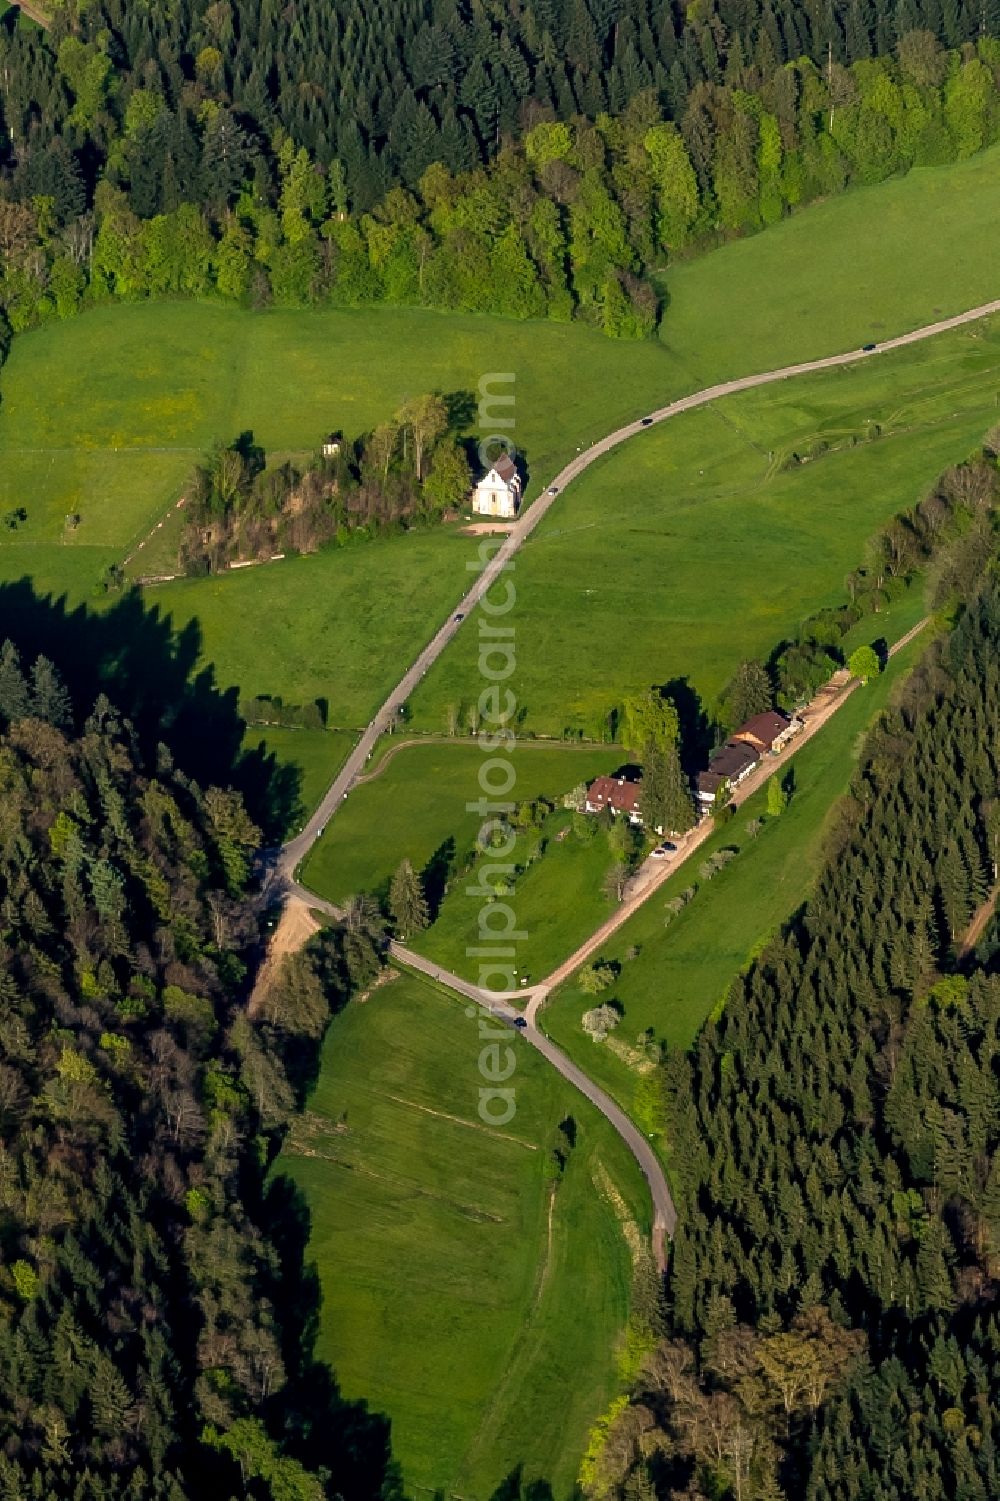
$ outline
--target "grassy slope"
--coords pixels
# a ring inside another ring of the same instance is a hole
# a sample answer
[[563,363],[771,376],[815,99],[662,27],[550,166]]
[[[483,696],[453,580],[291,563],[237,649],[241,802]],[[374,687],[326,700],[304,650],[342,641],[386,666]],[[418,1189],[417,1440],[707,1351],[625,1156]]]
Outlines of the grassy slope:
[[[876,189],[842,195],[764,233],[667,272],[668,306],[662,341],[622,346],[580,326],[521,324],[403,309],[246,312],[224,306],[183,302],[102,308],[18,338],[3,372],[0,412],[0,507],[25,504],[29,522],[0,543],[0,581],[29,573],[43,590],[87,598],[103,569],[145,533],[183,487],[194,456],[215,440],[249,427],[272,452],[310,451],[330,425],[360,432],[421,388],[477,393],[480,377],[496,370],[515,373],[515,434],[538,485],[564,456],[623,419],[700,382],[862,342],[880,321],[895,330],[985,298],[994,291],[992,245],[1000,207],[999,151],[957,166],[916,173]],[[617,571],[628,614],[653,637],[658,661],[663,621],[647,604],[664,568],[682,566],[704,583],[700,552],[658,551],[659,520],[647,525],[666,483],[700,504],[698,469],[709,471],[726,421],[766,422],[760,409],[729,404],[724,412],[673,425],[657,458],[654,434],[593,474],[557,509],[534,546],[544,551],[558,531],[593,529],[577,558],[562,537],[558,548],[566,563],[551,640],[557,670],[616,639],[623,614],[580,594],[595,583],[587,542]],[[256,585],[215,598],[205,583],[207,635],[224,643],[223,679],[241,683],[254,676],[261,642],[246,626],[246,596]],[[534,714],[560,723],[592,713],[596,690],[579,686],[579,674],[554,706],[527,679]],[[345,594],[357,585],[377,619],[374,638],[397,606],[394,596],[341,558]],[[337,612],[311,643],[341,671],[354,647]],[[739,444],[730,466],[730,488],[741,497],[755,490],[760,476]],[[297,642],[287,636],[273,656],[292,680],[303,677]],[[300,608],[302,575],[285,575],[280,588],[290,610]],[[628,512],[634,501],[650,536],[648,569]],[[552,569],[535,579],[525,559],[524,593],[549,592]],[[419,591],[434,559],[413,553],[413,585]],[[160,536],[141,571],[161,571],[167,561]],[[800,429],[779,416],[784,397],[766,397],[777,402],[779,446]],[[426,708],[437,728],[447,689]],[[64,517],[80,511],[81,525],[64,539]],[[881,477],[858,466],[861,483],[881,487]],[[202,613],[196,591],[184,601],[190,615]],[[853,515],[845,514],[851,549]]]
[[[465,806],[482,798],[477,776],[486,758],[478,746],[457,742],[450,744],[414,745],[400,751],[377,778],[356,788],[304,863],[304,878],[312,888],[332,901],[340,901],[360,890],[378,890],[385,885],[404,856],[420,871],[443,842],[454,837],[457,854],[470,850],[483,819]],[[513,763],[517,778],[510,799],[523,800],[543,795],[557,798],[577,784],[616,766],[621,756],[611,748],[539,747],[527,745],[515,749]]]
[[[352,1004],[331,1026],[306,1132],[278,1164],[305,1190],[312,1217],[311,1250],[324,1290],[318,1354],[329,1361],[346,1396],[363,1396],[393,1419],[393,1447],[409,1487],[435,1487],[483,1501],[518,1462],[565,1494],[576,1473],[586,1430],[615,1389],[612,1350],[627,1308],[630,1260],[614,1214],[595,1191],[590,1171],[599,1158],[638,1217],[645,1202],[637,1168],[609,1127],[525,1045],[513,1037],[517,1114],[499,1134],[489,1134],[478,1117],[478,1026],[454,1000],[408,975],[380,990],[364,1005]],[[551,1256],[547,1250],[548,1189],[542,1160],[555,1128],[568,1111],[579,1124],[579,1139],[555,1199]]]
[[[535,982],[549,973],[610,914],[613,905],[602,893],[603,878],[613,862],[606,838],[599,834],[582,844],[572,833],[557,843],[556,833],[571,827],[572,815],[560,811],[546,822],[545,833],[548,843],[543,855],[526,870],[505,903],[517,914],[516,960],[520,978]],[[479,922],[490,922],[482,895],[468,892],[466,881],[453,883],[435,923],[412,942],[415,948],[440,962],[442,966],[475,981],[479,978]],[[605,759],[602,769],[613,769],[614,763]],[[515,851],[514,861],[519,862],[519,851]]]
[[[679,1047],[690,1046],[705,1018],[756,949],[805,899],[820,864],[824,834],[832,807],[848,788],[861,735],[924,649],[927,637],[919,637],[892,660],[885,674],[864,689],[857,689],[823,729],[792,761],[796,791],[779,819],[768,819],[755,840],[746,833],[748,819],[766,814],[766,788],[754,796],[724,828],[620,929],[601,956],[622,960],[622,971],[612,994],[625,1008],[618,1035],[628,1044],[649,1027],[660,1040]],[[636,1077],[609,1049],[594,1044],[580,1029],[580,1016],[595,1003],[569,981],[549,1002],[544,1013],[544,1027],[577,1062],[629,1107]],[[708,883],[700,882],[699,865],[714,849],[737,845],[741,854]],[[701,885],[692,901],[665,927],[665,902],[693,884]],[[888,634],[895,638],[911,623],[912,601],[901,601],[893,613]],[[624,960],[630,945],[640,949],[637,958]]]
[[276,453],[312,450],[330,425],[361,433],[418,389],[476,393],[481,376],[497,371],[514,372],[516,437],[539,483],[564,455],[646,404],[712,380],[858,344],[985,300],[996,292],[991,246],[1000,223],[999,147],[961,164],[917,172],[870,190],[857,190],[812,207],[766,232],[668,270],[663,280],[668,302],[660,341],[623,346],[579,326],[515,323],[407,309],[246,312],[222,305],[179,302],[101,308],[17,338],[4,373],[0,436],[0,505],[27,504],[32,520],[9,542],[29,548],[61,538],[65,514],[79,509],[83,519],[71,546],[125,546],[145,533],[169,496],[179,493],[195,453],[247,426]]
[[[0,416],[0,506],[26,505],[30,521],[10,539],[19,549],[62,539],[65,514],[78,510],[83,520],[68,542],[74,549],[110,545],[126,549],[143,536],[180,492],[195,460],[210,444],[249,428],[270,453],[313,453],[325,432],[336,425],[353,437],[371,428],[412,395],[430,389],[468,396],[469,426],[474,429],[480,379],[499,371],[513,373],[515,435],[539,483],[576,444],[604,432],[607,418],[635,414],[650,391],[667,386],[673,365],[661,345],[615,345],[589,329],[545,323],[520,324],[402,309],[279,311],[252,313],[225,306],[180,301],[93,309],[77,319],[44,327],[16,340],[3,374]],[[562,391],[578,380],[573,408],[553,420]],[[605,378],[613,380],[614,395],[609,403]]]
[[475,543],[448,530],[439,529],[414,535],[399,535],[207,579],[182,580],[148,591],[147,600],[172,617],[178,629],[196,619],[203,637],[202,660],[215,664],[217,680],[225,687],[238,686],[242,694],[279,694],[288,704],[326,698],[329,724],[341,728],[363,726],[467,586],[466,562],[475,556]]
[[[865,539],[887,516],[918,501],[947,464],[966,455],[996,418],[1000,372],[1000,319],[868,362],[761,390],[673,419],[601,461],[576,483],[528,542],[517,560],[515,610],[506,619],[516,627],[517,670],[509,682],[535,731],[558,734],[568,725],[596,734],[598,719],[628,691],[684,677],[709,708],[742,656],[764,656],[817,607],[842,600],[844,575],[861,561]],[[449,704],[468,703],[479,687],[474,633],[460,634],[412,698],[415,724],[441,729]],[[807,452],[816,439],[844,445],[806,463],[783,467],[793,452]],[[850,440],[871,432],[880,423],[883,437],[851,447]]]
[[316,805],[355,743],[355,736],[344,732],[270,726],[247,726],[243,742],[245,751],[275,756],[281,764],[295,769],[299,776],[299,812],[285,833],[290,836],[299,830],[308,814]]
[[661,331],[664,344],[683,366],[693,386],[852,348],[951,315],[998,297],[993,247],[1000,232],[1000,146],[987,152],[943,169],[920,169],[873,188],[857,189],[810,207],[765,232],[669,270],[662,280],[669,302]]

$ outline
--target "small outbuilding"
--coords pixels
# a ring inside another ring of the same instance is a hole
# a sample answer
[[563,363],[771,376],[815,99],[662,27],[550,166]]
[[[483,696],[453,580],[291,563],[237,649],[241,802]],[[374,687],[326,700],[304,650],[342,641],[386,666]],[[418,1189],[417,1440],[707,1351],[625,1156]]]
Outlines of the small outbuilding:
[[340,431],[330,432],[324,440],[322,446],[322,453],[324,458],[333,458],[339,456],[343,442],[343,435]]

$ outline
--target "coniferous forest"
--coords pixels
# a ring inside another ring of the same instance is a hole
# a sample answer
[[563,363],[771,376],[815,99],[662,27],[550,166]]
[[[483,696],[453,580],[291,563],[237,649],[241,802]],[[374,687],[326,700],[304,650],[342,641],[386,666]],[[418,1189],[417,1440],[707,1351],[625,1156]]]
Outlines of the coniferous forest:
[[[919,167],[967,158],[1000,138],[1000,0],[529,0],[409,1],[49,0],[44,31],[0,14],[0,360],[12,334],[110,299],[217,296],[250,307],[391,303],[587,322],[615,337],[645,337],[666,317],[659,274],[676,259],[768,226],[810,201]],[[302,1261],[308,1226],[289,1186],[269,1176],[287,1124],[306,1099],[330,1014],[376,978],[386,947],[382,916],[364,899],[287,966],[258,1008],[247,1004],[267,929],[255,860],[290,819],[279,782],[237,767],[241,724],[210,718],[192,639],[149,652],[157,630],[133,597],[103,615],[59,620],[22,585],[4,593],[0,656],[0,1498],[395,1501],[402,1493],[385,1419],[339,1394],[334,1373],[312,1361],[317,1292]],[[1000,962],[995,925],[970,954],[961,938],[996,884],[1000,850],[1000,607],[994,518],[928,501],[884,533],[888,572],[933,558],[936,532],[954,522],[961,553],[935,597],[945,625],[865,744],[811,898],[733,986],[689,1054],[668,1057],[660,1072],[679,1222],[665,1283],[639,1286],[631,1312],[643,1368],[595,1427],[579,1478],[593,1501],[988,1501],[1000,1494],[996,1414],[1000,1400]],[[446,509],[469,485],[448,417],[422,402],[429,467],[388,485],[384,427],[325,467],[262,478],[263,456],[231,444],[198,469],[183,547],[192,572],[351,524]],[[817,635],[778,662],[790,705],[823,657]],[[993,499],[996,449],[957,473]],[[319,516],[338,482],[343,512]]]
[[361,1498],[394,1492],[386,1423],[341,1401],[329,1373],[312,1366],[304,1333],[309,1306],[294,1234],[294,1205],[263,1183],[273,1146],[301,1097],[329,1011],[378,966],[377,938],[330,932],[316,951],[300,958],[254,1021],[246,1015],[244,981],[258,941],[259,915],[247,885],[260,835],[237,792],[199,784],[177,768],[163,743],[147,755],[134,728],[102,694],[84,714],[46,656],[22,660],[9,640],[0,650],[0,1221],[0,1495],[7,1498],[213,1497]]
[[801,914],[733,989],[689,1056],[675,1056],[665,1065],[671,1159],[679,1213],[665,1308],[649,1312],[647,1328],[660,1336],[631,1402],[622,1398],[595,1432],[586,1470],[594,1494],[707,1498],[723,1492],[750,1501],[784,1495],[823,1501],[949,1496],[985,1501],[1000,1490],[996,1421],[1000,1390],[1000,1169],[999,982],[996,951],[955,966],[955,944],[996,878],[1000,841],[1000,593],[992,581],[911,677],[900,702],[869,737],[853,786],[830,833],[826,867]]
[[209,294],[259,306],[387,302],[592,322],[612,336],[643,337],[662,311],[654,274],[679,255],[768,225],[805,202],[922,165],[967,158],[1000,136],[1000,10],[996,0],[837,0],[831,4],[721,0],[684,7],[641,0],[542,0],[526,7],[301,3],[134,5],[58,0],[46,33],[0,21],[0,303],[13,330],[72,313],[87,300]]

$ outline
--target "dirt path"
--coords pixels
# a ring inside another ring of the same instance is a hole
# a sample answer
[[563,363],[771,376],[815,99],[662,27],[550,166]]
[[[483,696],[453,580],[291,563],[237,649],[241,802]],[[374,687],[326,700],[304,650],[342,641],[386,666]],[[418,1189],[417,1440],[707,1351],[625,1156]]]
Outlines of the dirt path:
[[[1000,298],[885,341],[871,350],[854,350],[716,384],[679,399],[612,432],[570,461],[517,521],[483,566],[474,582],[421,651],[371,721],[300,833],[271,855],[263,886],[263,897],[295,898],[339,918],[340,910],[313,897],[297,880],[297,868],[356,784],[383,732],[398,723],[399,710],[486,594],[501,579],[514,556],[571,482],[607,453],[652,426],[734,394],[799,376],[859,363],[896,348],[907,346],[1000,312]],[[537,1028],[536,1014],[550,986],[537,987],[531,997],[523,1036],[569,1081],[596,1105],[626,1142],[647,1179],[654,1207],[653,1239],[659,1268],[664,1266],[663,1239],[674,1232],[676,1213],[663,1169],[653,1149],[625,1113]],[[505,1001],[483,995],[476,988],[399,945],[392,944],[392,955],[513,1024],[520,1014]],[[787,756],[817,732],[856,684],[831,683],[825,702],[817,704],[810,723],[783,756]],[[753,774],[736,795],[739,804],[783,763],[780,755]],[[566,963],[576,968],[608,935],[603,928]],[[665,871],[646,884],[641,899],[646,900],[678,865],[676,861],[664,861]],[[927,622],[922,621],[895,644],[893,653],[902,649]],[[616,915],[618,927],[634,907]],[[549,978],[553,983],[566,968],[564,964]]]
[[856,350],[712,385],[673,402],[646,417],[624,425],[573,458],[522,515],[480,571],[477,578],[419,654],[361,736],[354,752],[349,756],[300,834],[283,846],[273,862],[270,879],[281,891],[293,880],[298,865],[351,790],[382,733],[398,722],[398,712],[483,598],[503,575],[513,558],[569,484],[605,454],[626,441],[640,436],[646,428],[735,394],[791,378],[877,358],[879,353],[906,346],[1000,312],[1000,298],[881,343],[872,351]]
[[[477,747],[478,743],[472,736],[424,735],[411,737],[393,742],[377,765],[370,771],[358,776],[353,785],[359,786],[377,779],[396,756],[405,749],[417,746],[431,745]],[[587,751],[606,750],[610,754],[626,755],[625,748],[617,744],[593,741],[566,741],[523,738],[516,742],[517,751],[534,749]]]
[[285,958],[300,951],[321,926],[311,910],[309,903],[300,896],[292,894],[285,902],[279,921],[271,937],[265,959],[259,970],[248,1003],[248,1012],[251,1017],[256,1015],[268,990]]
[[[532,989],[526,1014],[532,1024],[549,994],[581,967],[649,898],[689,860],[714,832],[712,818],[705,818],[678,841],[676,855],[656,862],[648,860],[639,873],[648,872],[646,878],[634,886],[614,913],[550,975]],[[811,702],[799,713],[804,729],[777,755],[768,755],[733,793],[732,802],[738,808],[751,797],[819,732],[853,692],[862,685],[841,668],[819,691]],[[904,649],[928,624],[929,617],[924,617],[889,649],[890,658]]]
[[[137,543],[122,561],[120,566],[124,568],[130,565],[142,550],[178,509],[183,508],[186,502],[186,496],[182,495],[154,525],[144,537]],[[171,579],[180,575],[170,575]]]
[[1000,881],[994,887],[986,900],[974,915],[962,939],[958,952],[958,959],[963,959],[976,948],[997,908],[997,903],[1000,898]]
[[13,0],[14,7],[22,12],[26,16],[45,30],[51,25],[51,17],[33,0]]
[[[710,837],[714,829],[711,819],[705,819],[679,842],[676,857],[657,863],[650,879],[637,886],[617,910],[544,981],[514,998],[529,1001],[523,1014],[506,996],[483,991],[472,982],[440,967],[436,962],[394,941],[390,946],[391,958],[456,993],[515,1029],[519,1019],[525,1023],[520,1035],[601,1112],[627,1144],[647,1180],[653,1205],[652,1250],[659,1271],[666,1268],[666,1239],[673,1236],[677,1217],[666,1176],[653,1147],[622,1109],[539,1028],[538,1015],[549,994],[590,958],[645,901]],[[841,669],[801,712],[804,728],[778,755],[767,757],[732,795],[739,807],[816,735],[861,683]],[[291,877],[286,886],[286,907],[251,1000],[251,1012],[258,1005],[275,967],[285,955],[302,946],[318,925],[312,911],[317,910],[338,921],[343,915],[341,908],[309,892]],[[923,618],[890,647],[889,657],[897,655],[926,628],[930,617]]]

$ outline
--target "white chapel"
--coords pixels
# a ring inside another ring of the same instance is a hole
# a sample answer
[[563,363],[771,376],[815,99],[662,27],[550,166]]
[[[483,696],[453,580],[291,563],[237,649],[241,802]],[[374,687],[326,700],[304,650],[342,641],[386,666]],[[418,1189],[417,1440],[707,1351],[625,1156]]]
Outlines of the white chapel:
[[521,480],[513,461],[507,453],[502,453],[476,487],[473,496],[473,510],[476,514],[511,519],[515,517],[520,500]]

